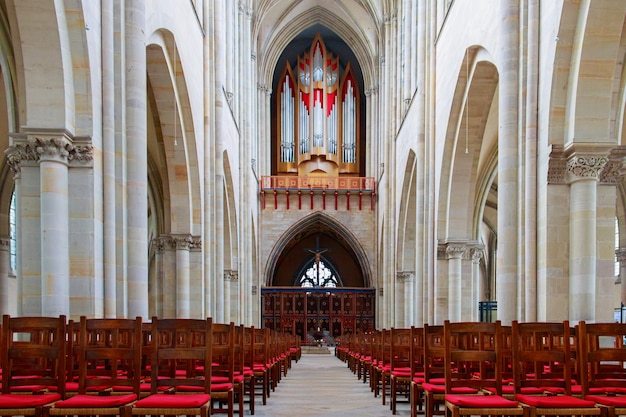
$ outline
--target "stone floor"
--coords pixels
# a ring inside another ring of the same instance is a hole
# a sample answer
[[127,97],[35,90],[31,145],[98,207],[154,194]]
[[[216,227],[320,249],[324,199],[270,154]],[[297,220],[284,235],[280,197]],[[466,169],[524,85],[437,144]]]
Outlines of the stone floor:
[[[347,367],[345,363],[341,361],[331,351],[331,355],[309,354],[303,354],[299,362],[293,364],[286,377],[284,377],[265,405],[257,398],[255,410],[255,416],[287,417],[329,417],[333,416],[352,417],[375,417],[392,416],[389,406],[389,400],[383,407],[381,397],[375,398],[368,385],[359,380]],[[397,416],[410,416],[408,403],[398,403]],[[249,415],[248,409],[245,415]]]

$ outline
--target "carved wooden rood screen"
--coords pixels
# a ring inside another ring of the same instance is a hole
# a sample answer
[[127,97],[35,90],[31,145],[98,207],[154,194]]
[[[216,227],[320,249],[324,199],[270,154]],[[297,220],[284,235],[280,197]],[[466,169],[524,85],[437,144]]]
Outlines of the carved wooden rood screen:
[[269,328],[300,336],[304,343],[312,343],[322,335],[327,343],[343,335],[362,333],[375,328],[375,290],[362,288],[318,288],[278,287],[262,288],[262,297],[263,305],[262,318],[263,326]]

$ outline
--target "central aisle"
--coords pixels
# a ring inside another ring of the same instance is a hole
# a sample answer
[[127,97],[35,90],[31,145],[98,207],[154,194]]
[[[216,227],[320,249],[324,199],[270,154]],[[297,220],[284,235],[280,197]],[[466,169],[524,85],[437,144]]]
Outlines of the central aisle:
[[[383,407],[381,397],[375,398],[369,387],[361,381],[348,369],[346,364],[332,354],[328,355],[318,354],[303,354],[299,362],[293,364],[287,376],[283,378],[264,407],[257,396],[255,416],[280,417],[361,417],[365,416],[372,417],[392,416],[388,403]],[[407,403],[398,403],[397,416],[410,416],[409,407]]]

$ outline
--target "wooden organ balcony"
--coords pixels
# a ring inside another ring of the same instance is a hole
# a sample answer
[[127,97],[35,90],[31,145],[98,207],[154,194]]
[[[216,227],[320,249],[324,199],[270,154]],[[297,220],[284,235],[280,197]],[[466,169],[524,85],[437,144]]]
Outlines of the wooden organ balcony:
[[[260,189],[261,201],[263,209],[271,208],[278,209],[279,207],[303,209],[321,209],[325,210],[334,208],[336,211],[340,208],[361,210],[365,209],[374,210],[376,193],[374,177],[355,177],[297,176],[282,175],[284,176],[262,176],[260,183]],[[318,197],[316,200],[315,196],[321,196],[321,202]],[[321,207],[316,205],[317,200]]]

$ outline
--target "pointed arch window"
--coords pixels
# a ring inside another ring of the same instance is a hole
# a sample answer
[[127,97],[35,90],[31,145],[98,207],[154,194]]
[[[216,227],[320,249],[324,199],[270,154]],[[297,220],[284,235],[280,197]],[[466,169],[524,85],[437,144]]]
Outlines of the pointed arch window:
[[279,173],[296,173],[300,175],[318,175],[325,174],[331,176],[342,174],[354,175],[359,173],[359,148],[360,136],[359,127],[360,97],[356,80],[350,62],[343,67],[338,56],[328,50],[319,33],[313,40],[309,49],[298,56],[294,68],[288,61],[278,82],[277,101],[277,157]]

